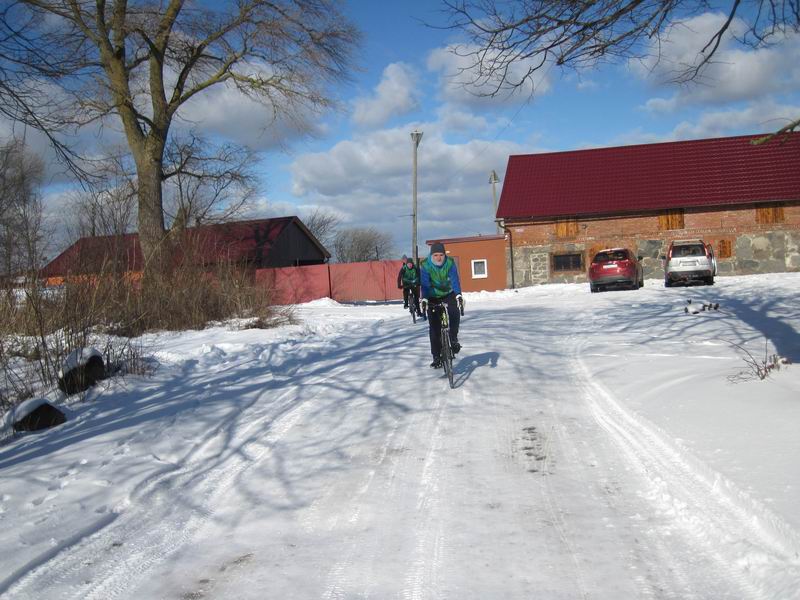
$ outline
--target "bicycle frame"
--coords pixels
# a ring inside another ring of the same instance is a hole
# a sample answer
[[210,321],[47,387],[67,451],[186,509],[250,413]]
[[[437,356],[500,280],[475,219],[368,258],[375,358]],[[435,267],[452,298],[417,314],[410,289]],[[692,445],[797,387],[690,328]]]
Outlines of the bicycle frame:
[[440,330],[441,350],[441,358],[445,373],[448,378],[451,389],[454,388],[453,359],[453,355],[450,341],[449,316],[446,304],[440,304],[433,307],[433,310],[437,310],[441,311],[441,316],[440,320],[441,324]]

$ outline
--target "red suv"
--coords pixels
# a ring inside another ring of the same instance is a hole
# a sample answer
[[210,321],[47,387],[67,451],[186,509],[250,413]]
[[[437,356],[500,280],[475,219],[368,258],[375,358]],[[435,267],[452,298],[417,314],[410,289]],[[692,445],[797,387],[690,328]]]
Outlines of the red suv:
[[634,256],[628,249],[622,248],[600,250],[595,256],[589,268],[588,275],[591,293],[597,292],[610,287],[623,287],[631,289],[637,289],[643,287],[643,273],[640,261],[641,257]]

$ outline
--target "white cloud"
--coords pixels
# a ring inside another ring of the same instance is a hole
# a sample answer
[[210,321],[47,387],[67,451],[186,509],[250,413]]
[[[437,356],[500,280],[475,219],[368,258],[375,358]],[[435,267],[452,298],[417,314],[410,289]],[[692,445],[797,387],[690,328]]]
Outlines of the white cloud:
[[646,111],[654,113],[670,113],[677,109],[679,104],[677,96],[675,94],[670,98],[651,98],[645,103],[644,108]]
[[318,114],[305,107],[299,106],[292,107],[292,112],[282,112],[276,115],[270,108],[246,96],[230,83],[215,85],[191,99],[178,111],[178,118],[174,123],[175,129],[189,129],[194,127],[206,135],[212,135],[241,144],[260,151],[287,147],[291,142],[308,135],[317,135],[321,132],[315,128]]
[[474,135],[488,131],[489,124],[486,118],[450,105],[444,104],[437,109],[437,116],[443,129],[449,132]]
[[359,127],[374,127],[384,125],[390,118],[404,115],[415,109],[418,104],[418,78],[410,67],[402,63],[394,63],[388,65],[384,70],[380,83],[376,86],[374,94],[368,98],[359,98],[354,101],[353,122]]
[[303,197],[305,203],[336,211],[343,216],[345,223],[356,225],[371,225],[393,234],[402,252],[408,249],[411,236],[412,186],[412,144],[409,133],[415,125],[425,132],[418,150],[418,225],[420,245],[430,238],[494,232],[491,187],[488,182],[490,170],[496,170],[502,181],[509,155],[530,151],[511,142],[474,140],[463,144],[451,144],[444,141],[442,123],[424,123],[370,133],[337,144],[326,152],[301,155],[291,165],[295,195]]
[[[743,34],[747,25],[737,19],[723,38],[710,63],[706,66],[697,80],[683,86],[670,98],[654,98],[647,102],[645,109],[655,112],[668,112],[687,105],[710,104],[765,98],[771,94],[800,89],[800,64],[796,59],[800,51],[800,35],[791,34],[767,47],[757,49],[741,46],[734,37]],[[679,73],[699,63],[703,55],[699,53],[724,23],[726,16],[720,13],[707,13],[675,24],[650,49],[650,55],[645,61],[630,61],[629,66],[638,77],[659,84],[669,83]]]
[[[546,65],[534,71],[530,77],[521,82],[520,87],[512,91],[501,91],[495,98],[488,95],[494,91],[496,86],[491,81],[479,80],[474,56],[468,56],[473,49],[466,46],[449,46],[432,50],[427,59],[428,70],[439,73],[439,82],[440,96],[443,101],[456,105],[475,107],[500,106],[515,104],[534,95],[547,94],[553,87],[549,76],[550,68]],[[533,61],[517,60],[511,66],[508,73],[508,81],[520,81],[535,64]]]
[[800,106],[782,105],[767,101],[750,104],[747,108],[705,112],[696,122],[685,121],[678,124],[671,133],[672,139],[697,139],[730,135],[769,132],[776,130],[797,118],[800,113]]
[[778,104],[768,100],[751,103],[744,108],[706,111],[693,121],[687,120],[682,121],[666,134],[658,134],[646,132],[639,128],[616,138],[610,145],[632,144],[707,138],[766,133],[777,130],[797,118],[800,113],[800,105]]

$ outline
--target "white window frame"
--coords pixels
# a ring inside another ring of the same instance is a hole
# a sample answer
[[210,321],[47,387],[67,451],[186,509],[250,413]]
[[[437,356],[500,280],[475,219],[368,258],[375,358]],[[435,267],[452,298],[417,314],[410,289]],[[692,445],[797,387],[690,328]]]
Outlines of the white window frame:
[[[471,261],[471,273],[473,279],[481,279],[488,278],[488,259],[475,259]],[[475,274],[475,267],[476,263],[484,263],[484,274]]]

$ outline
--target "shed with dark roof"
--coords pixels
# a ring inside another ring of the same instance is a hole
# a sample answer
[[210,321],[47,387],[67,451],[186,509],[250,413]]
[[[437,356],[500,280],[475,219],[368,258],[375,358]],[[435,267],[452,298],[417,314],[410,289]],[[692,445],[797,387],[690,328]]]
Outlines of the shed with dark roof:
[[[321,264],[330,258],[330,254],[296,215],[276,218],[233,222],[200,226],[186,229],[179,248],[188,248],[186,259],[195,265],[211,265],[224,261],[234,265],[255,268],[283,267]],[[42,269],[41,276],[47,279],[62,278],[70,275],[91,274],[109,271],[139,272],[143,270],[143,257],[137,233],[114,236],[85,237],[78,240]]]

